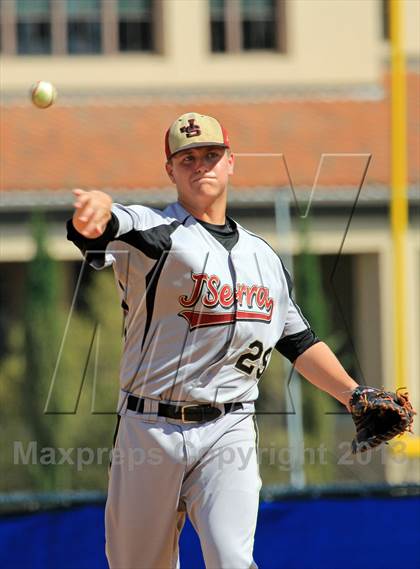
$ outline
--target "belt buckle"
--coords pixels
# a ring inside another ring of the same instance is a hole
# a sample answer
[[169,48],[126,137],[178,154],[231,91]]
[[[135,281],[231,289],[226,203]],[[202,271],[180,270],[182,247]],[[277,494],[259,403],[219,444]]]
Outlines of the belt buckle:
[[185,405],[182,407],[181,408],[181,421],[184,423],[196,423],[200,421],[193,420],[189,420],[185,418],[185,409],[190,408],[195,408],[200,406],[198,405],[190,404],[192,405]]

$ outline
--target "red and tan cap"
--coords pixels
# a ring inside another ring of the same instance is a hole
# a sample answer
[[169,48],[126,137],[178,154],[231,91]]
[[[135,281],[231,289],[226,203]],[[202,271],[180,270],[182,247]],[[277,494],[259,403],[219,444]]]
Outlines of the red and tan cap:
[[230,148],[229,138],[227,132],[215,118],[194,112],[190,112],[182,115],[172,124],[166,133],[165,140],[165,148],[166,156],[168,160],[176,153],[190,148],[208,146],[212,145]]

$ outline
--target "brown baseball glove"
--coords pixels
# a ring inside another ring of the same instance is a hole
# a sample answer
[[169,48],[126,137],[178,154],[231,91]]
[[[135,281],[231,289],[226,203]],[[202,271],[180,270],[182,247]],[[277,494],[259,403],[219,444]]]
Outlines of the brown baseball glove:
[[403,388],[399,388],[395,393],[365,386],[358,386],[352,393],[349,404],[351,414],[356,427],[356,435],[352,442],[352,450],[353,454],[366,451],[392,439],[397,435],[401,435],[406,431],[412,432],[413,419],[416,412],[410,403],[407,391]]

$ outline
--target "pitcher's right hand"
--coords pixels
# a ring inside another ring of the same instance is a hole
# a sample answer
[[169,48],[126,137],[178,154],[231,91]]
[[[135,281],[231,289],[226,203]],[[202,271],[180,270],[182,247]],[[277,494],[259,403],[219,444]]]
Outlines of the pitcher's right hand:
[[104,192],[96,190],[88,191],[76,188],[73,192],[75,199],[74,205],[75,211],[72,220],[74,228],[85,237],[89,239],[93,239],[101,236],[104,232],[108,222],[111,218],[112,197]]

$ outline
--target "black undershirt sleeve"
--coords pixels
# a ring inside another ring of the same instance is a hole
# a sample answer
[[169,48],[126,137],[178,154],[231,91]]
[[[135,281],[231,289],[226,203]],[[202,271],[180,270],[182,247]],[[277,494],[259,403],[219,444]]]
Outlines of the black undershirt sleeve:
[[[75,244],[80,250],[88,263],[100,267],[104,265],[105,251],[107,246],[115,237],[119,228],[119,222],[115,214],[111,212],[111,218],[108,223],[103,234],[97,238],[91,239],[85,237],[76,230],[73,225],[72,219],[68,220],[66,225],[67,229],[67,239]],[[87,251],[91,251],[90,252],[86,254]]]
[[310,347],[315,344],[321,341],[315,334],[312,329],[309,328],[305,330],[285,337],[279,340],[275,346],[276,350],[277,350],[292,363],[294,363],[296,359]]

